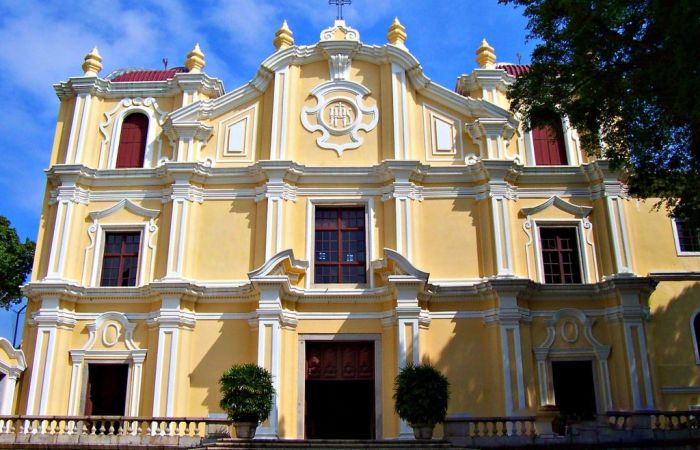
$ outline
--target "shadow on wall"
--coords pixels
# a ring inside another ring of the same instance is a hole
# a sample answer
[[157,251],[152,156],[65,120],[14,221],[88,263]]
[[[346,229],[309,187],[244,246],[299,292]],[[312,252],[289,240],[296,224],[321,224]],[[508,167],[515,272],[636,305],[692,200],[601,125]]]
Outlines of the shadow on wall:
[[[657,400],[657,408],[669,410],[687,410],[689,405],[700,405],[700,366],[696,360],[696,345],[693,341],[692,322],[694,314],[700,312],[700,283],[690,284],[681,290],[674,288],[680,282],[660,282],[650,300],[652,319],[648,324],[650,348],[650,356],[654,370],[653,378],[656,392],[661,392],[661,396]],[[656,300],[663,297],[672,299],[665,304],[661,304]],[[686,388],[691,386],[696,388],[694,393]]]

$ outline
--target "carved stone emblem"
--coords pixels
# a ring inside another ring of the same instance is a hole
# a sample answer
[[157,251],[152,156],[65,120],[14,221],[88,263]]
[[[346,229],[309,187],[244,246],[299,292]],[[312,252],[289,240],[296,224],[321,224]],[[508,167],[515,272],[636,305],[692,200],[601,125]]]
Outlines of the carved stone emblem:
[[359,131],[369,132],[377,126],[379,113],[377,107],[373,105],[369,106],[365,104],[365,98],[370,92],[367,88],[357,83],[345,80],[336,80],[321,84],[311,91],[311,95],[316,98],[317,103],[314,107],[304,106],[301,113],[301,120],[304,128],[310,132],[321,131],[321,136],[315,141],[322,148],[335,150],[340,156],[344,150],[357,148],[363,143],[363,139]]

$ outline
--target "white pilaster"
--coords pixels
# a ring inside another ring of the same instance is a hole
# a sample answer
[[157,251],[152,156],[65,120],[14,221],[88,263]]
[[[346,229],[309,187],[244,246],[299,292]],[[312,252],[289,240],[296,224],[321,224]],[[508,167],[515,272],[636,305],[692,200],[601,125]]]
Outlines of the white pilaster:
[[[177,371],[179,358],[187,356],[179,354],[181,334],[185,329],[192,329],[195,324],[194,314],[182,310],[179,296],[164,296],[161,301],[161,306],[158,316],[148,323],[152,326],[158,326],[158,349],[156,357],[156,365],[153,404],[153,417],[159,417],[166,416],[170,417],[176,414],[175,408],[178,400],[178,385],[183,375]],[[135,369],[141,377],[143,359],[134,360]],[[132,401],[129,410],[137,410],[139,404]]]

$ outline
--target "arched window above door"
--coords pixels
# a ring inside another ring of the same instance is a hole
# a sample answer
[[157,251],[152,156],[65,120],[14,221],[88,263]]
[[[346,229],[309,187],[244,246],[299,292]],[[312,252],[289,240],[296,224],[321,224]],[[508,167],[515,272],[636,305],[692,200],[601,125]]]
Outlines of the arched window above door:
[[123,120],[121,126],[116,164],[116,168],[138,168],[143,167],[148,131],[149,119],[145,114],[139,113],[132,113]]

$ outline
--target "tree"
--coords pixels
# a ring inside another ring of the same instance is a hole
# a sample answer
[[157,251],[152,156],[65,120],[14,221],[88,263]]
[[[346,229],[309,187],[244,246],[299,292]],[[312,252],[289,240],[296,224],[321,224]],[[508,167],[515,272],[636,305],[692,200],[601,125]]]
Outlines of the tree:
[[7,308],[13,304],[19,302],[23,296],[19,288],[25,281],[27,275],[31,270],[35,247],[35,243],[27,238],[22,244],[14,228],[10,227],[10,221],[6,218],[0,215],[0,306]]
[[642,198],[657,198],[656,207],[664,206],[674,216],[700,226],[700,100],[700,59],[697,47],[700,40],[700,2],[694,0],[498,0],[502,3],[522,6],[528,21],[529,38],[541,41],[533,51],[530,71],[516,80],[509,93],[513,109],[527,119],[547,111],[568,116],[571,124],[579,131],[583,148],[590,154],[609,158],[612,169],[622,172],[632,195]]

